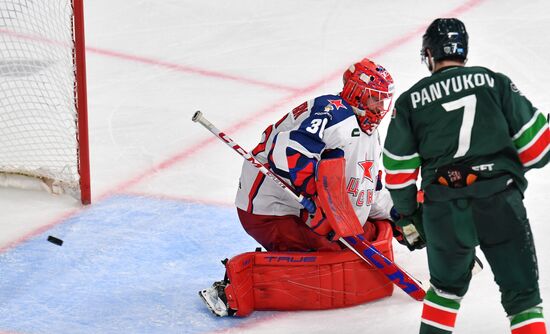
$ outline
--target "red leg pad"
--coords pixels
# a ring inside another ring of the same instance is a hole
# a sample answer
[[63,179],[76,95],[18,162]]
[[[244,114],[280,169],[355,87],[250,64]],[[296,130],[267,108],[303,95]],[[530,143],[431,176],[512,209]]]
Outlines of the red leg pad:
[[[237,310],[236,316],[246,316],[255,310],[316,310],[337,308],[356,305],[375,300],[391,295],[393,291],[393,284],[375,268],[366,263],[349,250],[330,252],[251,252],[238,255],[229,260],[226,266],[230,283],[225,289],[229,307]],[[392,239],[392,229],[387,221],[375,222],[377,233],[376,240],[371,243],[387,257],[393,260]]]

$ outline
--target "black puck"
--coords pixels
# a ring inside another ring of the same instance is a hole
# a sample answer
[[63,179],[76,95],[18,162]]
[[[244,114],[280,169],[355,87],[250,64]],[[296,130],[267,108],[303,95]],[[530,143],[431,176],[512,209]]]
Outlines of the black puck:
[[63,240],[57,238],[52,236],[48,236],[47,240],[50,242],[59,246],[62,246],[63,242]]

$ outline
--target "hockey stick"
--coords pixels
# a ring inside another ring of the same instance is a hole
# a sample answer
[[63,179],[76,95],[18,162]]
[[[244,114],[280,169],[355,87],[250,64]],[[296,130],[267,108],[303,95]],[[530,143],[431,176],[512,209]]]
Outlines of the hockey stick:
[[[426,293],[422,287],[421,282],[417,280],[386,257],[360,235],[341,238],[338,240],[341,242],[366,262],[379,270],[392,282],[417,301],[422,301]],[[203,116],[201,112],[197,110],[192,118],[193,122],[198,122],[249,162],[283,189],[310,212],[315,212],[315,204],[310,200],[302,195],[298,195],[282,180],[258,161],[250,154],[217,128]]]

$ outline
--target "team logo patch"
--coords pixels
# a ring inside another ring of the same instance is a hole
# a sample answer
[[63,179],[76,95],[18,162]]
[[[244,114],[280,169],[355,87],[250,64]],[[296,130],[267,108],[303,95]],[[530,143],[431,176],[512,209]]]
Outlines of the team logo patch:
[[375,161],[369,160],[365,160],[367,161],[362,161],[358,162],[358,164],[363,170],[363,178],[361,179],[365,179],[365,178],[372,182],[373,182],[372,169],[374,162]]
[[347,108],[344,104],[343,106],[342,100],[328,100],[328,102],[334,106],[338,111],[340,108],[347,109]]
[[352,131],[351,135],[352,137],[356,137],[360,136],[360,132],[359,128],[354,128]]

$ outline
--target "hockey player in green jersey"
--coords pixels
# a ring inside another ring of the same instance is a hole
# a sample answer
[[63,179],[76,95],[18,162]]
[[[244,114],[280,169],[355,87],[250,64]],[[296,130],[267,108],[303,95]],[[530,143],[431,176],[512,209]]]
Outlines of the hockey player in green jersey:
[[[402,217],[398,224],[404,226],[411,222],[422,222],[426,241],[431,286],[424,303],[419,333],[452,333],[462,297],[468,290],[475,253],[475,247],[479,245],[492,269],[501,293],[501,302],[509,318],[512,333],[546,333],[538,284],[538,267],[532,235],[523,202],[523,194],[528,185],[524,173],[532,168],[541,168],[549,162],[550,135],[547,117],[535,108],[506,75],[481,67],[465,67],[468,48],[468,35],[464,25],[459,19],[435,19],[423,36],[422,57],[432,75],[421,80],[397,99],[385,143],[383,161],[387,172],[386,183],[394,202],[395,207]],[[424,196],[422,208],[417,203],[417,179],[420,171]]]

